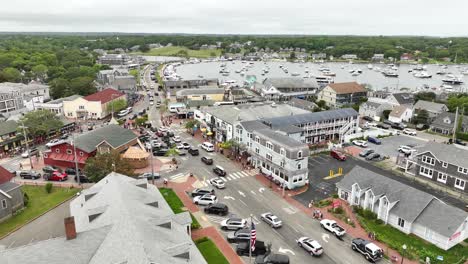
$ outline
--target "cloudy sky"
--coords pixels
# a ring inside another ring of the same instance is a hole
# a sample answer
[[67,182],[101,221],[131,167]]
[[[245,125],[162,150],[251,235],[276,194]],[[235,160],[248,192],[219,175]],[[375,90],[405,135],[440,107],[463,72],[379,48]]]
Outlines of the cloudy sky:
[[467,36],[468,20],[465,15],[468,8],[468,0],[290,0],[140,0],[1,0],[0,17],[0,31],[10,31],[85,32],[121,32],[164,33],[279,34],[376,35],[421,35],[444,36]]

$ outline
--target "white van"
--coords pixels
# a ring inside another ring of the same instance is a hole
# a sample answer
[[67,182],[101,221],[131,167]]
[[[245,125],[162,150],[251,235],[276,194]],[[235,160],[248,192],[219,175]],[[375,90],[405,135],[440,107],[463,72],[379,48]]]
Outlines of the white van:
[[130,112],[126,109],[122,110],[116,115],[119,117],[124,117],[125,116]]
[[201,146],[205,151],[209,152],[213,152],[214,150],[214,145],[212,143],[208,142],[203,142]]

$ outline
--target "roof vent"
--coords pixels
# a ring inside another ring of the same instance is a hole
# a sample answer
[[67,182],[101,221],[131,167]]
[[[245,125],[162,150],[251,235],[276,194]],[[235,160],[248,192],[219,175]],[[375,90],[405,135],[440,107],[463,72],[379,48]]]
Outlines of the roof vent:
[[87,201],[97,194],[98,193],[89,193],[91,194],[86,194],[85,197],[85,201]]
[[159,208],[159,206],[158,201],[154,201],[156,202],[147,203],[146,205],[153,206],[151,207]]
[[139,183],[141,184],[136,184],[136,186],[144,189],[147,189],[147,183]]
[[90,223],[102,214],[103,213],[97,213],[95,214],[90,215],[89,214],[88,219]]
[[158,226],[169,229],[173,228],[172,227],[172,223],[170,220],[169,222],[165,222],[161,224],[158,224]]
[[175,257],[189,260],[190,258],[190,252],[188,251],[181,254],[175,255],[172,257]]

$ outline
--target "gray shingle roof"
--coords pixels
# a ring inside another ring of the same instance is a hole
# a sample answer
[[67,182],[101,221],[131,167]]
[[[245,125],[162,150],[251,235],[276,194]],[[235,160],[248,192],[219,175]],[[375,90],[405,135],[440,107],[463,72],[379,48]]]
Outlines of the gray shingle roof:
[[90,152],[94,151],[101,142],[105,141],[111,145],[112,147],[116,148],[128,142],[137,138],[137,137],[131,130],[125,129],[117,125],[112,124],[107,126],[91,131],[76,138],[75,143],[76,147],[89,153]]
[[187,89],[181,90],[176,92],[177,96],[195,95],[212,94],[222,94],[224,93],[224,89],[216,87],[211,87],[207,88],[201,88]]
[[326,120],[342,118],[353,116],[358,116],[358,113],[354,109],[350,108],[342,108],[344,109],[339,109],[320,112],[308,113],[279,117],[266,119],[264,120],[266,124],[270,124],[273,128],[282,127],[290,125],[297,125],[307,123],[311,123],[320,122]]
[[240,122],[240,124],[243,128],[249,132],[254,132],[252,131],[257,130],[269,128],[269,127],[261,122],[256,120],[251,120],[253,121],[246,121]]
[[443,109],[446,109],[446,106],[443,104],[432,102],[421,100],[419,100],[414,106],[413,108],[416,109],[424,109],[430,112],[436,113],[440,113],[446,111]]
[[[424,225],[433,230],[438,231],[445,235],[452,235],[453,233],[449,234],[450,231],[443,233],[444,229],[440,222],[447,223],[448,230],[459,227],[468,216],[468,214],[459,209],[441,202],[435,197],[429,194],[364,168],[356,166],[339,182],[335,185],[339,188],[350,190],[352,185],[357,183],[361,189],[366,190],[371,189],[375,196],[386,196],[391,203],[397,202],[390,212],[410,222],[417,222],[424,223]],[[435,216],[437,220],[432,220]]]
[[417,148],[418,152],[417,156],[418,155],[423,155],[424,153],[431,152],[438,160],[447,162],[454,165],[463,167],[468,169],[468,151],[461,148],[454,146],[456,145],[451,145],[434,142],[430,142],[419,148]]
[[4,135],[15,132],[17,129],[18,125],[16,121],[12,120],[8,121],[2,122],[0,124],[0,135]]
[[3,192],[7,192],[17,188],[21,186],[21,185],[18,184],[13,182],[6,182],[2,184],[0,184],[0,190],[5,191]]
[[411,104],[411,106],[414,102],[414,98],[412,94],[408,93],[394,93],[392,94],[397,101],[400,105],[405,104]]
[[83,96],[79,95],[72,95],[67,97],[61,98],[59,98],[45,103],[48,104],[58,104],[63,102],[64,101],[72,101],[78,98],[80,98]]
[[286,88],[318,88],[318,85],[315,79],[308,79],[293,77],[287,77],[283,78],[268,78],[264,80],[263,84],[268,88],[272,86],[279,88],[285,89]]
[[290,105],[304,109],[312,109],[317,106],[315,103],[310,101],[298,98],[292,98],[289,102]]
[[[454,127],[455,113],[445,112],[437,116],[431,124],[431,126],[433,126],[445,128],[450,129]],[[468,126],[468,116],[463,116],[462,121],[462,126]],[[449,124],[444,122],[444,118],[445,119],[448,117],[450,119],[451,123]]]
[[254,130],[254,134],[258,135],[271,141],[276,143],[276,144],[290,148],[303,148],[301,147],[307,148],[307,145],[292,138],[275,131],[271,129],[267,128],[267,129]]

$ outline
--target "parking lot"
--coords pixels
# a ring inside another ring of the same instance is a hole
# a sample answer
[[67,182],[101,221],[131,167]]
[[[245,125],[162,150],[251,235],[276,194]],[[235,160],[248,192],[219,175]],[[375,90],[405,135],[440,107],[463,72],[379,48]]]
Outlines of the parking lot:
[[[395,157],[399,154],[398,149],[400,145],[411,145],[412,147],[416,147],[424,145],[427,141],[420,139],[416,137],[405,135],[396,135],[380,139],[382,143],[381,145],[378,145],[368,142],[368,148],[372,149],[376,152],[384,156]],[[365,148],[360,148],[363,149]]]

